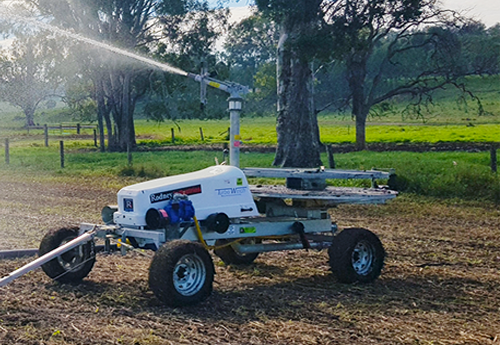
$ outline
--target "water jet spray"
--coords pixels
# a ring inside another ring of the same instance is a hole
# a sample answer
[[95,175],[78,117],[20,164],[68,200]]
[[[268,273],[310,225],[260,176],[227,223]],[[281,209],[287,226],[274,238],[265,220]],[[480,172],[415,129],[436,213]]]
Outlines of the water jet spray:
[[207,73],[201,74],[197,74],[189,73],[180,69],[122,49],[113,46],[57,27],[40,21],[34,18],[16,14],[11,10],[4,6],[0,6],[0,17],[7,19],[11,19],[35,26],[76,40],[82,42],[131,58],[158,68],[163,71],[188,77],[200,83],[202,87],[206,85],[219,89],[230,94],[229,99],[228,97],[230,116],[230,164],[239,168],[239,155],[241,143],[239,119],[243,101],[242,96],[249,93],[249,87],[232,82],[222,81],[209,77]]
[[13,19],[12,20],[35,26],[39,28],[47,30],[60,35],[93,45],[93,46],[107,50],[136,60],[156,67],[163,71],[184,76],[188,76],[188,73],[178,68],[165,64],[126,50],[124,49],[118,48],[108,44],[74,33],[40,21],[34,18],[24,16],[13,13],[13,11],[4,6],[0,6],[0,17],[1,17],[7,20]]

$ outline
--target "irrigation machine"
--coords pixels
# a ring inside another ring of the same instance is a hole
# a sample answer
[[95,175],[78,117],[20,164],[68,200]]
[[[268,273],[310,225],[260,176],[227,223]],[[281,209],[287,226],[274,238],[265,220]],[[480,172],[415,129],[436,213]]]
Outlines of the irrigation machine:
[[[249,90],[238,84],[218,81],[203,75],[187,74],[190,78],[229,93],[230,129],[230,151],[229,164],[218,165],[194,172],[157,179],[125,187],[117,193],[117,206],[105,206],[102,212],[103,225],[83,223],[77,228],[64,228],[51,231],[41,241],[38,259],[0,279],[0,287],[40,266],[50,278],[62,283],[79,283],[92,270],[96,257],[95,240],[103,239],[105,250],[109,252],[113,242],[119,242],[122,255],[129,250],[155,250],[149,269],[149,286],[159,300],[170,306],[183,306],[197,303],[205,299],[211,294],[214,276],[214,267],[210,250],[226,264],[249,265],[263,252],[304,249],[320,250],[327,249],[332,272],[341,283],[371,282],[380,275],[384,262],[385,253],[382,243],[374,233],[366,229],[354,228],[337,231],[337,226],[332,222],[328,209],[344,203],[371,204],[383,203],[397,196],[395,191],[377,187],[377,180],[389,180],[392,173],[377,170],[361,171],[329,169],[291,169],[239,168],[239,150],[240,146],[239,119],[242,103],[241,95]],[[325,182],[329,179],[372,179],[372,188],[331,187]],[[246,177],[285,178],[287,185],[249,185]]]

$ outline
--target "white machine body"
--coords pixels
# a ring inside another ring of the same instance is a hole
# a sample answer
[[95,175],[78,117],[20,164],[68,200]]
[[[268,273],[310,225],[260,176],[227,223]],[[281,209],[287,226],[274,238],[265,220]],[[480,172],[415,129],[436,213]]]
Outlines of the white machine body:
[[203,220],[213,213],[224,213],[230,218],[250,217],[259,215],[246,178],[244,174],[239,168],[233,166],[219,165],[194,172],[157,179],[124,187],[117,193],[118,211],[113,214],[113,223],[124,226],[143,227],[147,225],[145,218],[147,210],[153,208],[160,209],[165,208],[176,193],[187,195],[193,204],[196,216],[199,220]]

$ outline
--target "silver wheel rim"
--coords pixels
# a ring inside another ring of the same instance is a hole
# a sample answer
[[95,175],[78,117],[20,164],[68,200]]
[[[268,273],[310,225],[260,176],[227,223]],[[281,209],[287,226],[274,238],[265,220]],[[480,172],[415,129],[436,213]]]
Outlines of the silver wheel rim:
[[356,273],[360,275],[366,275],[371,272],[373,263],[375,259],[375,254],[374,256],[375,251],[372,245],[364,241],[361,241],[356,244],[352,253],[352,266]]
[[196,254],[186,254],[179,259],[174,267],[173,278],[174,287],[178,293],[184,296],[192,296],[201,290],[206,279],[206,268],[201,258]]
[[[65,271],[75,271],[79,269],[85,259],[84,250],[83,245],[80,245],[64,253],[57,257],[58,262]],[[64,245],[75,238],[68,238],[61,242],[60,246]]]

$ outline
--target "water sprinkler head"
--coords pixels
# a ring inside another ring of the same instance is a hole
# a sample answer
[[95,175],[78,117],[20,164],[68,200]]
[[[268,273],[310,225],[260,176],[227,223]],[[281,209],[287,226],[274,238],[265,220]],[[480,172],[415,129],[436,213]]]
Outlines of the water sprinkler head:
[[202,77],[201,75],[192,73],[188,73],[187,76],[189,78],[193,79],[198,82],[201,82],[203,78]]

